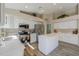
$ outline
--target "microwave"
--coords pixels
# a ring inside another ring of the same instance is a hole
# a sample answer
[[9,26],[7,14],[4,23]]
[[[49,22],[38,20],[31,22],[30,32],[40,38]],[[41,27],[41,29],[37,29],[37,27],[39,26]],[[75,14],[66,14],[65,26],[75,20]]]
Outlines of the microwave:
[[24,28],[29,29],[29,25],[27,24],[21,24],[20,23],[19,28]]

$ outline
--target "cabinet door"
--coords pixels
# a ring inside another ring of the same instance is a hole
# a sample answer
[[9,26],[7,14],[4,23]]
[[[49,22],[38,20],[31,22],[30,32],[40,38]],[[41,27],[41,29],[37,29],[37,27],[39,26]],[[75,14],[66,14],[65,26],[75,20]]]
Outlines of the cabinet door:
[[10,19],[9,15],[5,15],[5,17],[4,28],[8,28],[9,26],[9,22],[10,24],[9,19]]
[[4,15],[5,7],[4,3],[0,3],[0,26],[3,26],[4,25],[4,21],[5,15],[4,17],[5,13]]
[[73,44],[78,45],[78,35],[71,34],[65,33],[66,34],[62,33],[61,32],[59,40],[62,41]]
[[68,21],[56,23],[54,24],[54,28],[57,29],[67,29],[72,28],[70,29],[75,28],[77,28],[77,21],[76,20],[74,21]]
[[18,28],[19,27],[19,23],[20,21],[18,17],[14,16],[14,28]]
[[14,28],[15,27],[14,24],[15,26],[14,21],[14,16],[10,15],[10,19],[9,20],[8,19],[10,28]]
[[36,33],[32,33],[31,35],[30,33],[30,37],[31,43],[33,43],[37,41],[36,38]]
[[17,28],[19,27],[19,24],[24,24],[25,22],[23,19],[17,16],[14,16],[14,27]]
[[6,13],[5,18],[4,27],[7,28],[14,28],[14,16],[10,15],[7,15]]

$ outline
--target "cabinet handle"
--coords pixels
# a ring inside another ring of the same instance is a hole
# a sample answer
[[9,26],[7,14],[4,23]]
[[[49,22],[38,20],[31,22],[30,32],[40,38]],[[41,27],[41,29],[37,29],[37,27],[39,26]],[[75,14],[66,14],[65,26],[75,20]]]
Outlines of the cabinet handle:
[[7,25],[7,15],[6,18],[6,22],[5,22]]

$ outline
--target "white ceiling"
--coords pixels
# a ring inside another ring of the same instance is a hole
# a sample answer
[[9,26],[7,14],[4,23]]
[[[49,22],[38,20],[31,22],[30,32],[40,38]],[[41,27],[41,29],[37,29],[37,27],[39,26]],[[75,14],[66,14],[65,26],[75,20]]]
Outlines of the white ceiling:
[[[48,14],[58,12],[64,11],[63,12],[71,10],[75,10],[76,9],[76,5],[78,4],[74,3],[59,3],[61,4],[57,3],[58,4],[52,3],[6,3],[5,6],[7,8],[9,8],[18,10],[22,10],[28,12],[33,12],[37,13]],[[25,8],[26,5],[27,8]],[[73,13],[73,12],[72,11],[72,13]]]

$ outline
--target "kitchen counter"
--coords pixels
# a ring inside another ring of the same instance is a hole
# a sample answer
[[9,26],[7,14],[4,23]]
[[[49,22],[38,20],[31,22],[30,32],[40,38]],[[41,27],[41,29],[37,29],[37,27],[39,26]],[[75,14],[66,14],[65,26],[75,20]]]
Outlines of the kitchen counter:
[[48,34],[40,35],[41,36],[52,37],[52,36],[57,37],[59,35],[56,33],[50,33],[52,34]]
[[78,34],[66,33],[59,32],[58,34],[59,36],[59,40],[65,42],[72,44],[77,45],[79,46]]
[[9,39],[5,38],[8,39],[3,41],[4,46],[0,46],[0,56],[23,56],[24,50],[24,45],[22,44],[21,43],[17,37],[17,39],[15,38],[11,39],[13,38],[10,39],[10,37],[7,38]]
[[52,34],[40,35],[38,37],[38,48],[43,54],[47,55],[51,52],[56,48],[58,47],[58,39],[59,39],[57,34],[53,33]]

